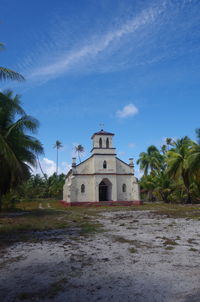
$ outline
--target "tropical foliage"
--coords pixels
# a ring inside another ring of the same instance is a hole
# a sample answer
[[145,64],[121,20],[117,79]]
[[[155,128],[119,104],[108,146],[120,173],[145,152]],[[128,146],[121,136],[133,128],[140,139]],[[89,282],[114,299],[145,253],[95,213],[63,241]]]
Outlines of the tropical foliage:
[[37,154],[41,154],[43,152],[43,148],[40,142],[35,137],[28,135],[36,133],[39,125],[38,121],[34,118],[26,114],[26,113],[21,106],[19,95],[13,96],[12,91],[7,91],[0,94],[0,174],[0,208],[1,204],[2,196],[6,194],[9,190],[15,187],[30,177],[32,167],[36,166],[36,158]]
[[25,182],[15,190],[15,195],[19,196],[18,197],[18,200],[25,199],[25,200],[29,199],[48,198],[53,198],[62,199],[62,195],[63,187],[65,180],[66,176],[63,174],[57,175],[57,173],[52,174],[54,175],[43,177],[38,174],[34,175],[33,175]]
[[77,144],[79,145],[75,146],[75,152],[78,154],[79,162],[81,162],[81,156],[83,152],[84,154],[84,148],[81,144]]
[[186,136],[180,139],[174,140],[170,138],[166,138],[166,142],[159,151],[155,146],[150,146],[146,152],[141,152],[137,162],[140,166],[141,171],[144,173],[140,181],[142,192],[144,198],[151,201],[158,200],[162,200],[166,202],[180,201],[188,203],[200,201],[200,129],[196,129],[197,138],[197,142],[192,141],[189,137]]

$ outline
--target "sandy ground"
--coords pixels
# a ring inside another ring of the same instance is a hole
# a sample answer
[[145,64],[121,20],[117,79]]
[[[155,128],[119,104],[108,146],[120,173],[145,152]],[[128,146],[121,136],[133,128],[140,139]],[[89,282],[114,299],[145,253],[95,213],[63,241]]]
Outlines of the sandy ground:
[[125,301],[148,301],[189,302],[200,301],[200,221],[181,219],[174,219],[156,215],[149,211],[129,211],[127,212],[115,212],[103,213],[99,221],[105,225],[106,232],[90,236],[80,236],[77,230],[43,232],[35,234],[37,238],[36,242],[15,244],[9,247],[1,253],[0,264],[0,302],[21,301],[112,301],[118,302]]

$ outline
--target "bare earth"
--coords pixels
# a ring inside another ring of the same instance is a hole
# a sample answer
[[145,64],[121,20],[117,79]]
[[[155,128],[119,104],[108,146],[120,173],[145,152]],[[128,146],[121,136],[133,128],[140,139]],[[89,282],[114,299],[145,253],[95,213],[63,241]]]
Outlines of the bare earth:
[[0,302],[21,301],[106,301],[112,302],[131,301],[141,302],[146,301],[191,302],[200,301],[200,221],[162,217],[150,211],[104,212],[98,221],[104,224],[105,232],[87,236],[80,236],[78,230],[37,232],[37,242],[17,243],[2,251],[0,262]]

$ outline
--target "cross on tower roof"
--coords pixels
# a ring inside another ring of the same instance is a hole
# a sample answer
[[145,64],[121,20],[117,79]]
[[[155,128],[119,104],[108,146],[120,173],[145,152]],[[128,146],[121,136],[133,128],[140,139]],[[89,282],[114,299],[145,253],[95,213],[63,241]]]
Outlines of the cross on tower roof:
[[104,124],[102,123],[99,124],[99,125],[101,129],[102,132],[103,130]]

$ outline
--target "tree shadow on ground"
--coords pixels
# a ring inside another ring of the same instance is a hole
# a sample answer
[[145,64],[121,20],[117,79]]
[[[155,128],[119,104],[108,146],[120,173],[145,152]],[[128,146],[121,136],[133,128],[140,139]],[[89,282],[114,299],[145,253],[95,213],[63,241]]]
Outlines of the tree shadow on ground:
[[[40,261],[32,263],[28,262],[27,265],[23,265],[16,270],[6,276],[5,270],[3,274],[3,279],[0,283],[0,298],[1,302],[20,301],[28,301],[75,302],[75,301],[82,302],[104,301],[105,302],[153,302],[157,301],[161,302],[176,301],[178,294],[174,290],[170,280],[156,278],[140,271],[133,271],[132,274],[126,275],[126,273],[113,272],[106,269],[108,262],[101,262],[105,269],[105,275],[99,274],[98,270],[94,269],[93,265],[98,259],[93,258],[93,260],[87,255],[79,261],[69,256],[65,261],[49,259],[43,258],[43,263]],[[183,302],[195,302],[199,301],[199,293],[187,296]]]

